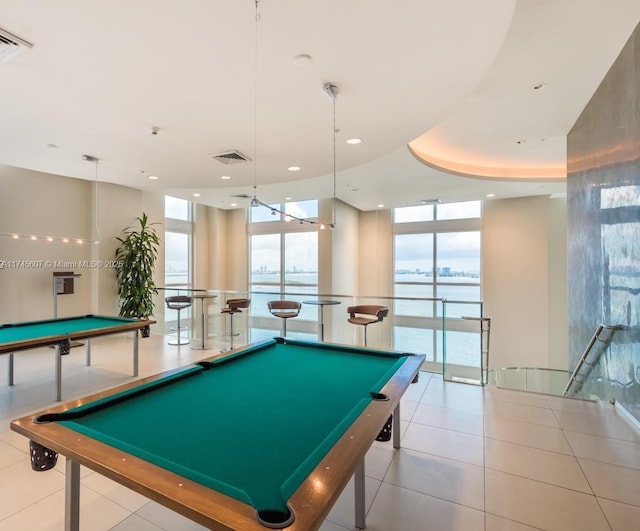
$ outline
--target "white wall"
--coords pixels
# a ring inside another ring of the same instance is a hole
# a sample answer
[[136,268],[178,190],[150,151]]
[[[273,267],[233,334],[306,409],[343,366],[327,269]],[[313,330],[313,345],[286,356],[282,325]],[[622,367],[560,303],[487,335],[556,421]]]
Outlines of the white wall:
[[490,367],[512,366],[564,368],[566,364],[566,349],[557,351],[562,345],[566,345],[566,250],[562,252],[562,235],[566,231],[562,216],[562,202],[541,196],[535,197],[487,201],[484,206],[482,244],[482,296],[485,303],[485,315],[491,318]]

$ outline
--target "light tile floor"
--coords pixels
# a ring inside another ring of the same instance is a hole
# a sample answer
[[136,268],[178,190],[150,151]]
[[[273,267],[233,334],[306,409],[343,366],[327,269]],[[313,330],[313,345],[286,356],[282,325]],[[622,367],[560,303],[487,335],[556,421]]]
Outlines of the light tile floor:
[[[419,382],[410,387],[402,403],[402,449],[394,451],[389,443],[374,443],[366,458],[367,528],[371,531],[528,531],[538,529],[565,531],[636,531],[640,529],[640,434],[612,405],[446,382],[439,376],[423,372]],[[11,419],[54,405],[53,350],[39,349],[15,355],[15,387],[6,387],[6,362],[0,365],[0,531],[63,530],[64,470],[63,458],[54,471],[39,474],[30,470],[26,439],[8,429]],[[83,467],[81,494],[81,529],[92,531],[113,529],[119,531],[185,531],[203,528],[179,515]],[[92,341],[93,367],[85,367],[83,348],[75,348],[63,361],[63,399],[68,400],[131,380],[131,337],[113,336]],[[217,350],[204,351],[167,345],[165,336],[155,335],[140,342],[140,376],[145,376],[215,354]],[[353,489],[349,484],[330,513],[320,531],[353,531]]]

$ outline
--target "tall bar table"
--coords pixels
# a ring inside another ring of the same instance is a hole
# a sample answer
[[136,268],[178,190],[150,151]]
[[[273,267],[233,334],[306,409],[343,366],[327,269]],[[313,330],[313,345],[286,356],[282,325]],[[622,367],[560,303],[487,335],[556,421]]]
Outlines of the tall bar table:
[[319,317],[320,341],[324,343],[324,321],[323,314],[324,306],[331,305],[336,305],[341,304],[341,301],[331,300],[325,300],[321,299],[319,300],[313,300],[303,301],[304,305],[305,304],[315,305],[319,307]]
[[200,342],[192,342],[191,347],[192,349],[201,350],[206,350],[213,347],[206,345],[207,331],[206,325],[205,310],[205,299],[213,299],[217,297],[217,295],[204,291],[198,291],[191,295],[192,299],[199,299],[201,307],[201,331],[202,337]]

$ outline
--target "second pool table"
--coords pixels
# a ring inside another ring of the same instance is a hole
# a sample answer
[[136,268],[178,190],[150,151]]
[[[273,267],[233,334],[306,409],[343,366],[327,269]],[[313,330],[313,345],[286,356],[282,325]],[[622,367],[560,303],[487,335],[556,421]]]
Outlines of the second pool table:
[[133,376],[138,376],[138,330],[156,322],[152,320],[142,320],[118,317],[91,315],[77,316],[44,320],[0,324],[0,354],[8,354],[8,385],[13,385],[14,352],[46,346],[55,346],[55,363],[56,401],[62,401],[62,356],[68,353],[72,341],[81,340],[86,340],[85,360],[86,365],[90,365],[90,339],[96,337],[118,333],[133,332],[134,336],[133,349]]
[[80,463],[212,529],[249,531],[276,528],[310,531],[319,527],[352,475],[356,473],[356,525],[364,528],[364,456],[391,413],[395,411],[394,446],[399,447],[399,401],[423,363],[425,356],[277,338],[207,359],[197,364],[138,381],[14,421],[11,428],[45,447],[67,457],[67,530],[79,530],[79,467]]

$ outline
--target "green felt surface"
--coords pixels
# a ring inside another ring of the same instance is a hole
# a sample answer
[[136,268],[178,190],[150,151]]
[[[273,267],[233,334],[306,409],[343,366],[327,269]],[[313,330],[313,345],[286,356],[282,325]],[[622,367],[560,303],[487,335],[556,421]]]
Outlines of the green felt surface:
[[109,317],[89,315],[85,316],[18,323],[0,325],[0,343],[6,343],[64,335],[117,326],[134,322],[136,320],[114,317]]
[[256,348],[208,370],[200,367],[192,368],[185,376],[166,383],[152,383],[137,389],[134,398],[113,400],[103,400],[97,403],[100,407],[78,419],[61,421],[64,425],[254,506],[258,510],[285,510],[287,500],[349,426],[371,401],[370,391],[378,391],[407,358],[400,355],[371,355],[363,349],[333,349],[314,343],[292,342]]

